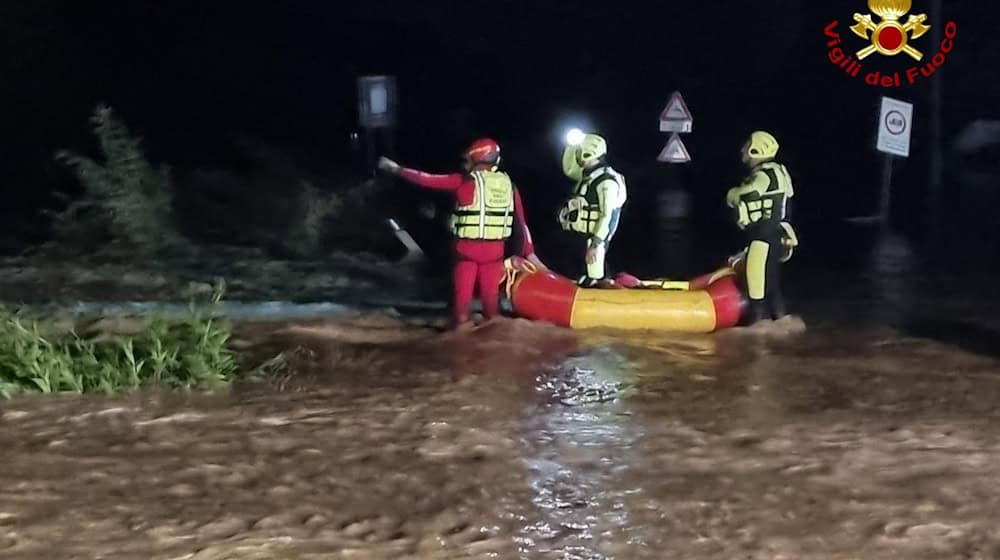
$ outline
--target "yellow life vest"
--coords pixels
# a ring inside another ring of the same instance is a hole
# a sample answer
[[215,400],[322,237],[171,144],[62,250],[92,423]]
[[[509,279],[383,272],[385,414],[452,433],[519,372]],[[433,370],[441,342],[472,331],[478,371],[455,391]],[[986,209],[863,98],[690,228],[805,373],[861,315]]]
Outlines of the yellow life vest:
[[514,218],[514,198],[512,182],[505,172],[494,171],[476,171],[471,174],[475,184],[475,192],[473,202],[469,205],[457,207],[451,219],[452,229],[455,236],[461,239],[478,240],[505,240],[511,236]]
[[787,200],[795,195],[789,173],[783,165],[775,162],[767,162],[756,167],[748,180],[742,185],[729,191],[730,204],[736,208],[738,213],[737,224],[742,230],[760,224],[769,223],[777,225],[785,219]]
[[[600,207],[599,194],[596,187],[608,180],[613,181],[619,189],[623,189],[625,183],[623,175],[606,166],[596,170],[578,183],[574,190],[574,195],[565,204],[560,213],[559,220],[564,230],[587,234],[594,234],[603,215]],[[608,208],[609,213],[615,208]]]

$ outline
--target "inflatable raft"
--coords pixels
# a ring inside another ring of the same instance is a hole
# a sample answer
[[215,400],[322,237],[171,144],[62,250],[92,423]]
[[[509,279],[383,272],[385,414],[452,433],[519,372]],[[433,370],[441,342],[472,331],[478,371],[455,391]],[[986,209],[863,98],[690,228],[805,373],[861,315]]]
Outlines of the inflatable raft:
[[580,288],[571,280],[550,271],[539,271],[526,262],[515,259],[507,262],[506,292],[516,315],[527,319],[543,321],[574,329],[594,328],[641,329],[699,333],[709,333],[738,325],[746,307],[746,299],[737,282],[736,269],[729,266],[685,282],[662,280],[641,281],[624,274],[628,280],[622,282],[622,274],[614,288]]

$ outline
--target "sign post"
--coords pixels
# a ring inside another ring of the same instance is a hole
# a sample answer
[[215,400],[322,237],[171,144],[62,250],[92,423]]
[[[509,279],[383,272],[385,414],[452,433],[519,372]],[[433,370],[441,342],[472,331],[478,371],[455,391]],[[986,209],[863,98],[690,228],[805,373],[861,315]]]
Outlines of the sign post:
[[691,133],[693,124],[693,118],[680,93],[675,91],[671,96],[666,106],[659,116],[659,131],[664,132],[671,132],[672,134],[667,143],[658,156],[657,160],[666,163],[685,163],[691,160],[690,155],[677,133]]
[[387,143],[391,149],[393,132],[396,124],[396,117],[397,97],[396,80],[394,76],[375,75],[371,76],[360,76],[357,81],[358,93],[358,113],[360,126],[366,130],[367,158],[369,169],[374,170],[376,147],[376,131],[381,128],[388,131]]
[[676,259],[687,247],[685,240],[689,236],[683,235],[689,210],[688,199],[676,164],[691,162],[691,156],[680,135],[690,133],[693,127],[693,118],[691,113],[679,91],[674,91],[658,117],[659,131],[671,133],[669,138],[657,157],[657,161],[668,165],[665,180],[666,188],[657,194],[657,211],[660,236],[657,243],[661,248],[661,256],[683,267]]
[[910,142],[912,127],[913,104],[884,96],[881,99],[881,104],[878,125],[877,150],[884,154],[883,174],[880,201],[880,220],[884,228],[889,227],[893,157],[901,157],[905,158],[909,156]]

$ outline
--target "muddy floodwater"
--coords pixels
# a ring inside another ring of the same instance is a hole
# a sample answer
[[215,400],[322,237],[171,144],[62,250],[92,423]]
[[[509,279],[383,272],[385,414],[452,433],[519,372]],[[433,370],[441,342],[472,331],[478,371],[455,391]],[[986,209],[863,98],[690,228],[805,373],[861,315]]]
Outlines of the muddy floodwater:
[[1000,349],[990,285],[965,286],[962,298],[944,293],[940,278],[901,283],[874,276],[842,284],[836,294],[797,289],[794,302],[807,327],[793,320],[753,332],[735,330],[708,336],[570,331],[509,319],[465,333],[445,334],[415,321],[375,316],[240,326],[240,340],[261,352],[298,346],[299,369],[263,384],[243,384],[215,395],[187,396],[157,392],[113,398],[40,397],[0,403],[0,557],[80,559],[517,558],[562,559],[1000,559]]

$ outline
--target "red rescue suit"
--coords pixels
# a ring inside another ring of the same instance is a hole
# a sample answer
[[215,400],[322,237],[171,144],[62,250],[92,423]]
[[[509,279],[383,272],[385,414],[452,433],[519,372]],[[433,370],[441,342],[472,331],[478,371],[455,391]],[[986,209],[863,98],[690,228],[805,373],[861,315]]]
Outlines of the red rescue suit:
[[[455,238],[454,245],[456,261],[453,272],[453,325],[457,326],[469,320],[471,303],[477,286],[485,317],[489,319],[499,315],[499,286],[504,276],[505,240],[481,240]],[[434,175],[401,166],[398,175],[408,181],[429,189],[453,191],[456,199],[456,208],[473,206],[477,188],[474,174],[460,174]],[[533,243],[524,215],[523,207],[518,190],[514,185],[513,192],[513,228],[517,228],[523,241],[519,255],[526,257],[534,253]]]

